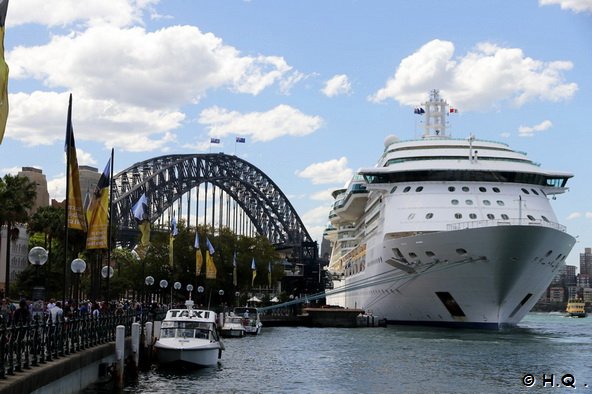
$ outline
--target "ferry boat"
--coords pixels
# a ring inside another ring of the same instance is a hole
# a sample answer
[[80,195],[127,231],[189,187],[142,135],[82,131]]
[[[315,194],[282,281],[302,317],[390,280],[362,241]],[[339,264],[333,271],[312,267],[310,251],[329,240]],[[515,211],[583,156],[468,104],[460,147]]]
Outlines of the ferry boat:
[[233,311],[234,315],[242,317],[242,321],[245,332],[245,334],[257,335],[261,333],[262,324],[259,313],[257,308],[253,307],[235,307]]
[[218,335],[216,327],[216,313],[208,310],[193,309],[193,302],[189,300],[186,304],[187,309],[172,309],[168,311],[162,323],[159,337],[155,344],[159,364],[166,364],[179,362],[199,367],[215,366],[221,357],[224,346]]
[[568,316],[582,318],[587,316],[587,313],[585,309],[585,304],[584,300],[578,299],[570,299],[568,302],[566,310]]
[[563,265],[576,241],[559,222],[550,204],[558,195],[567,191],[566,183],[573,175],[569,173],[545,170],[521,152],[512,150],[507,144],[477,139],[472,134],[465,139],[454,138],[447,133],[447,116],[458,111],[450,106],[434,89],[425,103],[413,111],[423,116],[423,135],[421,139],[405,141],[391,135],[384,140],[384,151],[374,167],[360,169],[346,186],[333,192],[334,201],[324,235],[333,245],[328,268],[332,289],[326,290],[327,304],[363,309],[392,323],[493,328],[517,324],[534,305]]

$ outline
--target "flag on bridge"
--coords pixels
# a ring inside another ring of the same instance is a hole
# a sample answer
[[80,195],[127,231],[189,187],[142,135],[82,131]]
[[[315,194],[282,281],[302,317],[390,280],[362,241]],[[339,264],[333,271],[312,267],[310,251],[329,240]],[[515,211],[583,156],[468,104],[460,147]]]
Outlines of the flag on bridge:
[[211,138],[210,143],[217,144],[219,144],[220,143],[220,139],[218,138]]
[[239,143],[245,143],[246,141],[247,140],[243,137],[236,137],[236,141],[234,142]]
[[237,268],[236,255],[236,251],[234,251],[233,256],[233,284],[236,288],[237,284]]
[[217,271],[213,258],[213,254],[215,253],[215,250],[213,246],[210,242],[208,238],[206,236],[206,242],[208,251],[206,253],[206,279],[216,279]]

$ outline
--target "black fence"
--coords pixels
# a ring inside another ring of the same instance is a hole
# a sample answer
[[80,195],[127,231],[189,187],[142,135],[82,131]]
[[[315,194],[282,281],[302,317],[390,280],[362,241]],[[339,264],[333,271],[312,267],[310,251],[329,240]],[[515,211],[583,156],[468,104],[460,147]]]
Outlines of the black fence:
[[9,324],[0,321],[0,379],[5,379],[9,375],[36,367],[50,361],[103,344],[114,341],[116,328],[119,324],[125,326],[125,335],[130,337],[132,323],[137,322],[145,323],[146,318],[156,318],[156,313],[151,316],[133,311],[127,311],[123,314],[110,314],[94,317],[90,315],[70,318],[66,320],[55,323],[41,319],[34,319],[26,323]]

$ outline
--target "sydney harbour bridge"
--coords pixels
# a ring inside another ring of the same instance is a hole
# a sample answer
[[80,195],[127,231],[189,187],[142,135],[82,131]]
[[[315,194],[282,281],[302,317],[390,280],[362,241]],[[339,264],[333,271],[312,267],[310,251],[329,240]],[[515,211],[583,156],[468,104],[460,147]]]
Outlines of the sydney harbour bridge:
[[131,208],[144,193],[147,197],[149,221],[157,225],[161,222],[167,226],[173,215],[179,220],[185,217],[186,226],[209,223],[212,228],[229,227],[234,233],[252,236],[256,234],[265,236],[290,262],[316,265],[318,245],[312,239],[294,208],[282,191],[264,172],[241,158],[221,153],[211,154],[180,154],[159,156],[135,164],[113,176],[113,197],[112,214],[114,223],[118,223],[117,242],[129,245],[137,240],[137,225]]

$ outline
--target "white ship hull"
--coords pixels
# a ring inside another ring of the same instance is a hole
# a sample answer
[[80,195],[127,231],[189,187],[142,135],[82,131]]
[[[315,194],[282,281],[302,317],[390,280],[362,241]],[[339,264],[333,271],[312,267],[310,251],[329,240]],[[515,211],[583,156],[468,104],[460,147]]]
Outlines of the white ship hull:
[[155,345],[157,352],[159,363],[163,364],[179,362],[189,363],[195,366],[204,367],[217,365],[222,350],[219,342],[211,342],[207,340],[192,339],[168,338],[158,340]]
[[[575,242],[574,238],[566,233],[550,227],[527,225],[507,225],[438,232],[368,243],[364,269],[356,273],[351,272],[340,280],[334,281],[334,289],[327,292],[327,303],[352,308],[361,308],[390,322],[420,324],[484,327],[497,327],[517,324],[539,299],[561,267]],[[410,255],[417,255],[416,259],[405,259]]]

